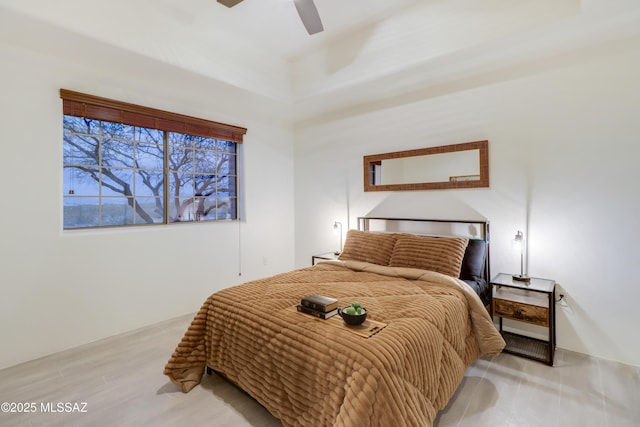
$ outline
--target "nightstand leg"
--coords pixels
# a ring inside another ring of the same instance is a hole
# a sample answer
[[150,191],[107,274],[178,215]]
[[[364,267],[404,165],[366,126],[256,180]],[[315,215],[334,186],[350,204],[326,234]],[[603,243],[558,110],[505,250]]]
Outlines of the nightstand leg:
[[556,325],[555,317],[556,313],[555,306],[555,287],[549,294],[550,319],[549,330],[549,365],[552,366],[554,365],[554,358],[556,342],[556,334],[555,323]]

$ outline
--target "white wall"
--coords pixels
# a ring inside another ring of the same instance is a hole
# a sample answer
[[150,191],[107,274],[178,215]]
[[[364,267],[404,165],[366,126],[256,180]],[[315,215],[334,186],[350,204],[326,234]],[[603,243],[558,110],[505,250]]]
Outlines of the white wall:
[[[2,123],[0,128],[2,200],[0,210],[0,368],[5,367],[165,319],[196,311],[212,291],[293,268],[293,145],[287,105],[245,92],[169,65],[54,29],[23,25],[24,34],[16,27],[8,34],[6,25],[0,32],[0,115]],[[62,106],[58,89],[64,88],[246,127],[248,131],[241,149],[244,174],[241,184],[244,203],[242,223],[183,224],[154,227],[64,232],[62,226]],[[28,47],[21,46],[20,36],[29,37]]]
[[[489,218],[492,225],[492,272],[517,270],[520,262],[508,243],[519,228],[530,237],[530,274],[557,279],[570,305],[559,310],[559,346],[640,366],[640,341],[633,338],[640,316],[635,308],[640,290],[634,283],[635,242],[640,234],[635,224],[639,124],[640,10],[637,0],[552,0],[516,6],[508,0],[466,0],[418,2],[403,12],[290,63],[214,29],[201,38],[191,26],[207,18],[190,14],[180,3],[145,0],[133,5],[122,0],[85,7],[81,1],[0,0],[0,141],[3,161],[0,242],[0,368],[197,309],[207,294],[226,286],[309,264],[311,254],[337,250],[338,238],[331,233],[334,220],[353,227],[356,217],[368,213],[428,217],[464,212]],[[231,223],[77,232],[62,232],[62,175],[60,87],[247,127],[243,156],[244,221]],[[490,140],[490,189],[385,193],[363,193],[362,155],[483,139]],[[136,16],[148,12],[150,29],[140,30]],[[133,7],[139,14],[119,15],[123,7]],[[203,9],[217,5],[197,0]]]
[[[225,9],[215,1],[205,0],[193,0],[186,2],[171,0],[111,0],[107,2],[86,2],[82,0],[61,0],[54,2],[46,0],[0,0],[0,33],[7,28],[26,27],[30,29],[11,41],[15,43],[28,44],[37,49],[58,55],[76,54],[86,39],[175,66],[264,96],[283,101],[290,101],[289,67],[286,61],[228,31],[230,24],[220,25],[213,20]],[[59,30],[53,38],[42,38],[43,33],[54,31],[55,27],[64,28],[68,37],[62,42]],[[84,51],[85,57],[93,57],[96,52]]]
[[[640,156],[640,121],[636,120],[640,105],[640,38],[636,37],[589,48],[523,66],[495,70],[492,75],[452,82],[443,88],[419,90],[342,110],[341,116],[329,114],[299,124],[295,136],[296,265],[307,265],[311,254],[332,250],[338,245],[329,228],[335,219],[356,227],[355,218],[376,210],[400,217],[428,217],[442,205],[462,204],[491,220],[491,273],[518,271],[520,258],[511,252],[510,241],[518,228],[530,238],[529,275],[555,279],[567,297],[568,307],[558,307],[558,346],[564,348],[640,366],[640,340],[636,339],[640,313],[637,309],[640,287],[635,281],[640,233],[636,218],[640,209],[637,187],[640,177],[637,161]],[[388,193],[363,193],[362,155],[471,141],[489,139],[491,188],[487,189]]]

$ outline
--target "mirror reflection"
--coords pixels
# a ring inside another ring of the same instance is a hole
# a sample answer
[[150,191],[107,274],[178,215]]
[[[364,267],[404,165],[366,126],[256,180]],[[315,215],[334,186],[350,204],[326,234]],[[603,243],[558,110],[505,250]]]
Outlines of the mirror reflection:
[[479,141],[466,143],[366,156],[364,157],[365,181],[365,191],[388,191],[488,187],[488,141]]

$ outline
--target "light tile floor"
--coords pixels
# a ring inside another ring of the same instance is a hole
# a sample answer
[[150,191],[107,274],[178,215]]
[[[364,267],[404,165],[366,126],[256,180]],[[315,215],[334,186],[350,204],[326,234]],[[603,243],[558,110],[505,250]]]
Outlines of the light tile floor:
[[[202,384],[187,394],[182,393],[162,375],[162,368],[192,319],[189,315],[49,356],[0,371],[0,402],[36,403],[36,413],[0,413],[0,427],[63,426],[255,426],[281,426],[280,422],[252,399],[215,375],[205,377]],[[467,370],[465,378],[446,408],[439,413],[434,426],[523,426],[635,427],[640,425],[640,368],[615,363],[559,349],[554,367],[506,354],[478,360]],[[84,413],[45,412],[48,403],[55,408],[58,402],[87,403]]]
[[622,427],[640,426],[640,368],[604,360],[569,351],[558,349],[554,367],[504,353],[491,358],[484,358],[476,362],[467,370],[463,382],[445,409],[440,411],[435,426],[567,426]]

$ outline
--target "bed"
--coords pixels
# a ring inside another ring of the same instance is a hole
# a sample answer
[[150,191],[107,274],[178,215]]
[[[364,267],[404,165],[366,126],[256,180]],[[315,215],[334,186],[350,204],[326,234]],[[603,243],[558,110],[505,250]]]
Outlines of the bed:
[[407,233],[422,236],[448,237],[455,236],[469,238],[460,270],[459,278],[473,288],[489,311],[492,297],[489,281],[490,277],[490,256],[489,243],[490,237],[489,222],[483,219],[469,220],[415,219],[403,219],[383,217],[358,217],[358,230],[387,233]]
[[[286,426],[429,426],[454,393],[470,364],[483,355],[498,354],[505,346],[495,327],[479,294],[460,277],[469,243],[474,238],[454,236],[444,237],[423,236],[400,229],[376,231],[372,225],[376,219],[368,218],[359,223],[359,230],[348,230],[344,249],[338,261],[329,261],[221,290],[206,299],[166,365],[163,373],[185,393],[198,385],[206,368],[218,372],[257,400]],[[368,321],[382,326],[369,336],[358,335],[335,316],[325,321],[296,311],[295,306],[302,297],[311,294],[327,295],[337,299],[342,307],[358,300],[368,311]],[[483,268],[489,264],[484,256]]]

